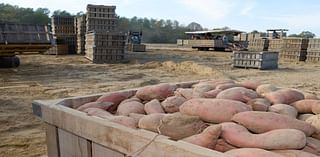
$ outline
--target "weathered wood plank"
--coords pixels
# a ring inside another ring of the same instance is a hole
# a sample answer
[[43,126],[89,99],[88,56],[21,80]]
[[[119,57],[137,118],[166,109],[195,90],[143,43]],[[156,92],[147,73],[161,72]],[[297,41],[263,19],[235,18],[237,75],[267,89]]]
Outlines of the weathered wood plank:
[[92,157],[125,157],[125,155],[121,153],[114,150],[112,150],[103,146],[99,144],[97,144],[93,142],[92,145]]
[[[124,154],[132,154],[144,147],[145,147],[139,157],[159,157],[172,156],[173,153],[175,157],[228,157],[227,155],[211,150],[198,147],[194,145],[183,144],[170,140],[164,136],[160,136],[153,138],[158,135],[149,131],[137,129],[138,130],[133,129],[111,122],[107,120],[88,116],[84,113],[75,110],[62,105],[52,104],[48,104],[40,101],[42,113],[42,119],[47,122],[73,133],[76,135],[100,144],[111,149],[118,151]],[[151,142],[148,146],[145,145]]]
[[86,139],[79,137],[61,129],[58,129],[59,144],[60,156],[61,157],[92,157],[91,154],[91,142]]
[[60,157],[59,148],[59,143],[58,138],[57,127],[49,124],[47,123],[45,123],[46,131],[46,135],[47,149],[48,157]]

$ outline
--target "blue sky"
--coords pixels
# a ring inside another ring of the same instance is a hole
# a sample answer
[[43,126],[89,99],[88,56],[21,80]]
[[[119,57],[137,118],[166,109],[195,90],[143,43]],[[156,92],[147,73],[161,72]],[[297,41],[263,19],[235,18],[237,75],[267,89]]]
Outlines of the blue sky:
[[320,36],[320,0],[84,0],[2,0],[1,3],[7,3],[21,6],[22,7],[31,7],[33,8],[44,7],[48,8],[52,11],[59,9],[68,11],[74,13],[86,10],[86,4],[117,5],[116,11],[118,15],[128,17],[130,18],[134,16],[161,19],[168,19],[177,20],[182,24],[186,25],[192,22],[196,22],[209,29],[227,26],[232,27],[230,28],[246,31],[258,30],[263,31],[270,28],[285,28],[289,29],[289,34],[296,33],[306,30],[313,32],[318,36]]

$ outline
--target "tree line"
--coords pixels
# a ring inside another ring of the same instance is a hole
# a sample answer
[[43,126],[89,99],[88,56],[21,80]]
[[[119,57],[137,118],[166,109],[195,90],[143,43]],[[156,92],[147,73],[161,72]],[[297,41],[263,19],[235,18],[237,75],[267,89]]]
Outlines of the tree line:
[[[177,39],[184,39],[189,37],[184,33],[190,31],[205,30],[209,29],[204,28],[199,24],[195,22],[191,22],[190,24],[186,25],[181,24],[176,20],[170,20],[147,18],[142,18],[134,17],[130,18],[117,16],[117,31],[127,32],[128,31],[142,31],[142,42],[155,43],[175,43]],[[54,15],[71,16],[72,14],[67,11],[63,10],[56,10],[51,13],[49,9],[45,8],[39,8],[35,9],[31,8],[25,8],[14,5],[0,3],[0,21],[9,22],[23,23],[32,24],[42,24],[49,25],[51,21],[49,16]],[[308,31],[304,31],[299,34],[294,34],[288,35],[294,37],[301,37],[312,38],[316,36],[313,33]],[[78,16],[84,14],[82,11],[72,16]]]

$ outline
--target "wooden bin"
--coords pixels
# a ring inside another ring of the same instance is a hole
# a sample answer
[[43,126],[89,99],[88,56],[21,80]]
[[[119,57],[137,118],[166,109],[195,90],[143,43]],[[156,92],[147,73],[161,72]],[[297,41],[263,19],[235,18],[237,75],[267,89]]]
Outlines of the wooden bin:
[[[82,104],[93,101],[103,94],[98,94],[94,95],[68,98],[56,100],[40,101],[40,100],[32,102],[33,113],[42,119],[46,125],[46,137],[49,157],[123,157],[128,156],[151,157],[168,157],[172,156],[177,157],[231,157],[231,156],[212,150],[181,141],[174,141],[169,139],[169,137],[160,135],[152,132],[141,129],[134,129],[126,127],[108,120],[92,116],[89,116],[85,113],[73,109]],[[194,82],[178,83],[176,86],[186,88],[199,81]],[[135,89],[125,91],[135,93],[136,89]]]
[[262,39],[257,39],[249,40],[248,50],[251,51],[267,51],[268,49],[268,42],[269,40],[268,39],[264,39],[260,38]]
[[268,52],[270,51],[256,52],[238,51],[234,51],[233,54],[233,67],[250,68],[256,68],[261,70],[270,69],[277,69],[278,67],[278,52]]

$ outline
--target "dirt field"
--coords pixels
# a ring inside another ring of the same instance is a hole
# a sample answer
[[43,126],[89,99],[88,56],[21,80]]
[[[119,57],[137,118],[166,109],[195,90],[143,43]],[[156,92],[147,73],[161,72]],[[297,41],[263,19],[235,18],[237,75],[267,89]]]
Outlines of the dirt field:
[[161,82],[176,82],[203,79],[212,78],[230,78],[238,80],[251,79],[256,79],[268,83],[272,83],[280,86],[296,88],[320,95],[320,64],[290,63],[281,62],[279,70],[263,71],[252,69],[235,69],[230,67],[231,63],[231,53],[186,51],[158,50],[154,50],[144,53],[132,53],[129,64],[96,65],[90,64],[88,60],[81,56],[54,56],[36,55],[20,56],[22,64],[18,69],[0,69],[0,157],[29,157],[46,155],[45,134],[44,129],[40,120],[32,115],[31,106],[31,102],[36,99],[51,99],[91,94],[112,91],[154,84]]

